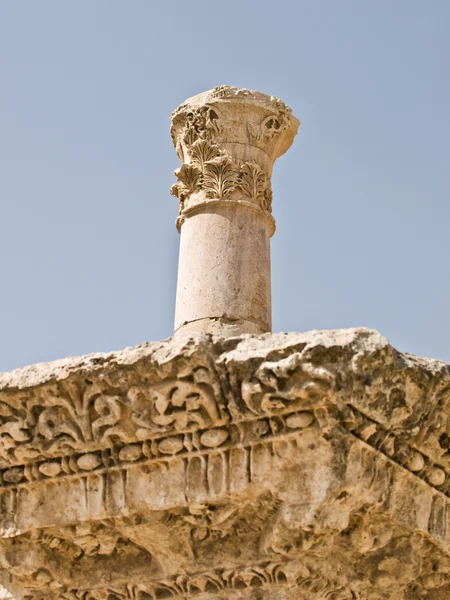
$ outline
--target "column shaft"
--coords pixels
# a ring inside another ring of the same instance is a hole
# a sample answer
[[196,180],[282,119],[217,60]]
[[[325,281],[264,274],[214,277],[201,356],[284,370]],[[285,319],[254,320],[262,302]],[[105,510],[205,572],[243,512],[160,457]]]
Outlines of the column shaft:
[[232,201],[205,205],[187,217],[182,226],[181,234],[175,321],[175,331],[206,331],[219,334],[250,333],[262,333],[271,331],[270,239],[272,224],[263,212]]

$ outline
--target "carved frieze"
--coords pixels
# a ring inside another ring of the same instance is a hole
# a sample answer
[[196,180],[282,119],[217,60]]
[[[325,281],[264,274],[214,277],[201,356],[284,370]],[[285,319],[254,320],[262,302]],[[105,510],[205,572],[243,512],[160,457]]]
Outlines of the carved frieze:
[[[122,380],[115,375],[115,380],[104,377],[93,382],[89,377],[73,382],[69,379],[56,385],[50,384],[44,396],[38,388],[31,393],[3,393],[0,403],[0,466],[33,463],[43,458],[67,457],[74,452],[86,452],[87,448],[97,449],[149,439],[164,432],[177,432],[226,423],[228,419],[220,393],[220,383],[209,367],[194,360],[192,365],[182,376],[162,378],[157,374],[145,373],[127,382],[126,371]],[[13,468],[6,469],[2,481],[7,484],[17,483],[23,479],[23,471]],[[40,463],[38,471],[46,477],[61,469],[53,460]],[[93,457],[82,461],[82,468],[89,470],[100,465],[102,460]]]
[[211,468],[211,487],[214,487],[214,479],[220,472],[228,470],[234,447],[247,461],[251,460],[251,448],[257,444],[257,450],[261,448],[260,444],[269,446],[271,441],[280,438],[288,440],[299,432],[314,425],[316,421],[313,411],[291,412],[288,408],[283,412],[278,408],[275,414],[265,409],[266,415],[273,415],[267,418],[244,421],[233,424],[170,435],[161,435],[142,442],[124,444],[119,441],[113,446],[92,452],[71,454],[40,462],[41,461],[5,468],[0,471],[1,484],[0,489],[21,486],[40,481],[45,482],[66,477],[105,473],[112,467],[124,469],[132,465],[157,464],[172,462],[175,457],[185,457],[192,461],[197,457],[201,457],[208,472],[208,460],[213,460],[215,466]]
[[[0,583],[15,593],[16,600],[94,600],[182,598],[223,598],[377,600],[445,599],[450,593],[450,471],[445,450],[450,402],[450,370],[446,364],[399,354],[381,336],[367,329],[341,332],[256,336],[222,339],[209,336],[163,342],[112,355],[97,356],[0,376],[2,460],[0,494]],[[208,146],[198,144],[197,165]],[[250,182],[257,191],[257,168]]]
[[[58,596],[62,600],[124,600],[159,600],[163,598],[173,597],[188,598],[209,594],[216,597],[227,592],[243,594],[241,592],[261,590],[271,593],[281,586],[294,586],[297,580],[306,579],[305,575],[306,569],[302,565],[291,562],[274,562],[265,561],[249,566],[245,565],[229,569],[218,569],[212,572],[196,573],[183,575],[176,578],[167,578],[148,585],[132,585],[122,588],[109,588],[102,590],[88,592],[81,590],[69,590]],[[53,596],[43,596],[39,594],[26,595],[24,600],[51,600]],[[335,596],[336,600],[348,600],[343,595]],[[327,588],[327,585],[316,583],[315,587]]]

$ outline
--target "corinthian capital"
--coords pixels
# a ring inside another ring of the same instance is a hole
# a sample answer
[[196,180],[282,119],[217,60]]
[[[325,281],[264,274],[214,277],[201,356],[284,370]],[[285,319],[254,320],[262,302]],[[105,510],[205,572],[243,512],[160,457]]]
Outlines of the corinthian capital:
[[271,175],[274,161],[289,149],[298,130],[299,122],[292,114],[292,110],[279,99],[259,92],[227,86],[220,86],[189,99],[173,112],[171,134],[175,148],[182,165],[175,173],[178,181],[170,192],[180,200],[179,230],[187,214],[206,203],[225,201],[250,204],[255,208],[265,212],[270,217],[272,200]]

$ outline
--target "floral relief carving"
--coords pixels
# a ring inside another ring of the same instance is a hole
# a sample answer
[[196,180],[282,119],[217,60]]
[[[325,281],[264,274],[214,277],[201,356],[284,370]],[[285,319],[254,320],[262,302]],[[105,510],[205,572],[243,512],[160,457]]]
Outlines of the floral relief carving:
[[[156,433],[173,429],[178,431],[188,427],[208,427],[221,419],[216,389],[213,383],[211,374],[207,368],[198,365],[192,367],[191,373],[179,379],[167,379],[162,383],[132,385],[125,389],[114,389],[107,385],[88,385],[84,391],[75,393],[70,385],[58,395],[53,393],[44,399],[40,396],[28,398],[22,397],[10,405],[7,396],[0,406],[0,464],[27,463],[68,453],[79,452],[105,445],[109,446],[116,441],[126,443],[144,439]],[[23,478],[23,468],[11,467],[5,475],[5,482],[10,483],[20,482]],[[43,468],[51,472],[57,466],[50,463]]]
[[252,413],[259,415],[270,413],[281,413],[285,411],[309,407],[316,401],[328,398],[334,387],[335,381],[334,375],[324,368],[318,368],[301,359],[301,354],[294,353],[287,358],[276,362],[263,362],[252,377],[241,382],[241,396],[247,409]]
[[147,432],[155,430],[155,425],[159,428],[173,427],[177,430],[182,430],[190,426],[204,427],[209,426],[219,420],[219,411],[212,391],[207,384],[203,385],[184,381],[175,381],[166,382],[160,387],[147,390],[141,387],[134,387],[129,390],[128,395],[133,409],[132,416],[133,421],[138,427],[137,434],[140,439]]
[[289,114],[284,108],[275,116],[269,116],[262,122],[260,134],[258,136],[259,140],[261,140],[265,143],[268,143],[273,140],[276,136],[288,126]]
[[91,415],[93,439],[103,441],[116,437],[125,441],[131,438],[133,431],[131,431],[126,418],[126,408],[120,397],[106,394],[102,394],[95,398],[92,405]]
[[189,193],[193,193],[200,187],[202,180],[202,173],[192,165],[188,165],[184,164],[181,168],[177,170],[176,175],[179,181],[182,183]]
[[180,160],[184,160],[182,145],[190,147],[198,140],[207,140],[212,141],[220,131],[220,129],[218,121],[219,117],[217,109],[207,106],[202,106],[194,108],[190,107],[187,111],[186,105],[182,105],[172,116],[172,122],[174,123],[180,114],[183,118],[183,124],[180,132],[174,124],[171,132],[173,142]]
[[[175,172],[177,183],[172,186],[171,194],[178,198],[180,213],[177,223],[180,228],[190,208],[210,200],[247,201],[270,213],[272,209],[272,194],[269,173],[276,155],[284,152],[291,136],[295,135],[298,121],[292,117],[291,109],[277,98],[249,90],[228,86],[219,86],[202,96],[191,98],[172,114],[172,140],[183,166]],[[279,136],[280,142],[272,143]],[[242,119],[242,110],[246,116]]]
[[78,442],[84,442],[84,437],[80,428],[76,420],[76,415],[67,407],[60,405],[55,405],[44,409],[38,417],[36,429],[36,438],[42,441],[44,446],[49,449],[56,450],[73,447]]
[[197,167],[201,173],[205,173],[206,164],[223,155],[222,154],[217,145],[214,145],[205,140],[198,140],[190,147],[189,154],[190,152],[191,161],[193,166]]
[[206,163],[205,168],[203,182],[203,186],[208,198],[217,198],[221,200],[227,197],[236,189],[238,182],[238,175],[236,166],[225,156],[221,156]]
[[24,417],[24,411],[18,410],[4,402],[0,402],[0,457],[4,460],[9,460],[12,454],[19,445],[30,441],[30,434],[26,420]]
[[[118,427],[109,429],[104,432],[104,439],[113,445],[109,448],[90,452],[78,453],[0,470],[0,489],[26,486],[30,483],[76,475],[81,476],[90,472],[103,473],[111,466],[125,470],[136,464],[161,464],[176,457],[184,459],[202,455],[206,464],[211,456],[213,461],[216,451],[219,447],[224,462],[236,444],[247,453],[253,444],[276,444],[279,438],[290,439],[310,428],[317,429],[317,421],[313,412],[301,411],[274,417],[242,422],[237,426],[219,418],[215,405],[207,398],[200,400],[195,392],[190,399],[194,410],[188,415],[183,411],[164,414],[167,407],[166,396],[158,398],[162,402],[158,409],[163,413],[150,419],[173,426],[175,430],[155,436],[150,427],[149,414],[142,414],[142,420],[137,418],[136,423],[139,427],[135,433],[135,437],[144,441],[128,443],[123,437],[124,430]],[[130,393],[139,397],[142,391],[134,388]],[[180,397],[174,404],[179,404],[185,401]],[[142,396],[139,400],[146,401],[146,396]]]
[[207,198],[223,200],[228,198],[239,189],[248,200],[258,205],[261,209],[271,212],[272,197],[270,180],[261,167],[255,162],[240,163],[233,160],[217,146],[206,140],[196,140],[189,149],[190,164],[183,164],[181,168],[174,171],[179,183],[172,185],[171,194],[180,199],[180,213],[184,210],[186,201],[193,193],[204,191]]
[[[428,433],[430,423],[447,413],[449,371],[445,364],[398,354],[372,332],[358,330],[348,333],[332,332],[163,342],[148,349],[122,352],[116,362],[92,372],[84,366],[76,380],[62,370],[37,385],[14,385],[1,393],[3,460],[0,475],[0,567],[24,599],[35,600],[161,600],[165,598],[260,598],[362,600],[448,598],[450,561],[447,555],[450,470],[416,441],[420,432],[408,430],[408,420]],[[375,399],[382,407],[394,393],[409,402],[418,398],[413,416],[401,414],[401,429],[379,418]],[[38,453],[19,465],[17,457],[27,449]],[[410,381],[430,383],[420,397]],[[417,416],[423,407],[430,418],[424,424]]]
[[185,203],[189,195],[201,189],[202,179],[202,173],[195,167],[191,165],[183,164],[181,168],[177,169],[174,173],[177,178],[179,183],[173,185],[170,194],[180,199],[180,213],[184,208]]
[[268,183],[268,178],[260,166],[253,162],[243,163],[240,169],[240,174],[239,185],[244,192],[252,201],[261,205],[261,208],[266,209],[264,201],[265,193]]

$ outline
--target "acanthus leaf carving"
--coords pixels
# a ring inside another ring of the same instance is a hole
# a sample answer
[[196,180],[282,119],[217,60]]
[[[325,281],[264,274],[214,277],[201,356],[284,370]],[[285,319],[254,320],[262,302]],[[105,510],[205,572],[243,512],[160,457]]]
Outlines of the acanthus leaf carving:
[[202,173],[194,166],[186,164],[183,164],[181,168],[177,169],[174,173],[177,178],[179,183],[173,185],[170,192],[174,196],[180,200],[180,213],[184,208],[186,199],[193,193],[197,191],[201,188],[202,178]]
[[182,167],[176,170],[175,173],[178,179],[187,189],[191,193],[197,190],[201,184],[202,174],[196,167],[191,165],[183,164]]
[[222,154],[217,145],[212,144],[206,140],[196,140],[192,145],[189,151],[192,163],[196,167],[203,173],[205,172],[206,164],[222,155]]
[[236,189],[238,182],[238,175],[236,166],[226,157],[222,156],[212,160],[205,164],[204,183],[204,187],[207,197],[212,198],[223,199],[227,197]]
[[[172,113],[171,135],[180,162],[195,167],[203,174],[200,180],[191,174],[189,184],[183,182],[176,172],[179,182],[172,187],[171,193],[179,199],[179,215],[177,219],[177,227],[180,232],[183,224],[190,215],[198,212],[200,206],[206,207],[208,200],[227,200],[237,205],[252,204],[270,215],[272,202],[270,175],[274,160],[289,148],[300,124],[288,106],[278,98],[256,91],[224,85],[190,98]],[[274,221],[270,216],[266,221],[274,232]]]
[[244,192],[250,199],[256,203],[263,204],[264,194],[267,183],[267,177],[266,175],[259,165],[253,162],[247,162],[242,165],[240,169],[239,185]]
[[190,151],[191,164],[184,163],[181,168],[174,172],[179,182],[171,187],[171,194],[180,200],[180,215],[186,207],[186,202],[193,193],[204,191],[208,198],[222,199],[229,198],[231,194],[239,189],[249,201],[257,205],[264,211],[271,212],[272,198],[271,184],[269,178],[261,167],[255,162],[240,163],[232,160],[229,156],[220,151],[218,147],[205,140],[197,140]]

